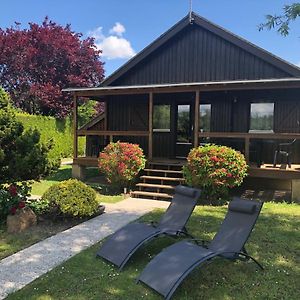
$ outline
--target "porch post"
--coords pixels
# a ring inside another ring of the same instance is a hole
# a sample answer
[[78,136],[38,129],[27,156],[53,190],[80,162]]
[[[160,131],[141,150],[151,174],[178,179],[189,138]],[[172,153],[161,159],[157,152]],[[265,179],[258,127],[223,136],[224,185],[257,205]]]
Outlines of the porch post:
[[73,154],[74,158],[77,158],[78,156],[78,137],[77,133],[78,125],[78,120],[77,113],[78,115],[77,100],[77,96],[74,92],[73,99],[73,129],[74,139],[73,144]]
[[149,129],[148,146],[148,158],[150,161],[153,157],[153,92],[150,92],[149,95],[149,117],[148,115],[149,123]]
[[194,147],[198,147],[199,143],[199,113],[200,95],[200,91],[198,90],[196,91],[195,100],[195,107],[194,112],[195,110],[194,119]]

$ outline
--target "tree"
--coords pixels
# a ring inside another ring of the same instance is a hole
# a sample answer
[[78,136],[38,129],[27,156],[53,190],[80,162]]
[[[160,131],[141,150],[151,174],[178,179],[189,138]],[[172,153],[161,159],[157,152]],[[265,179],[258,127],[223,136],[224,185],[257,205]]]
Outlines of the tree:
[[300,18],[300,3],[294,3],[289,5],[285,5],[283,8],[283,14],[281,15],[266,15],[266,22],[259,25],[259,31],[260,31],[266,28],[266,29],[270,30],[274,28],[277,28],[277,30],[281,35],[286,36],[289,34],[290,30],[290,25],[289,27],[290,22],[295,21],[299,16]]
[[46,17],[42,24],[30,23],[28,29],[20,29],[19,23],[12,27],[4,30],[0,28],[0,84],[10,95],[15,106],[27,112],[46,115],[50,115],[61,118],[66,116],[71,112],[72,97],[66,93],[62,93],[62,88],[71,87],[89,87],[97,85],[101,82],[104,76],[103,64],[100,60],[101,51],[97,50],[93,39],[89,38],[82,40],[82,34],[73,32],[70,25],[61,26],[51,21]]
[[[52,162],[49,161],[47,156],[51,145],[45,145],[40,143],[40,134],[37,129],[24,131],[23,125],[17,121],[15,114],[10,104],[8,95],[0,87],[0,183],[1,183],[32,179],[36,179],[49,172],[51,167],[55,167]],[[59,167],[59,161],[57,161],[56,167]]]

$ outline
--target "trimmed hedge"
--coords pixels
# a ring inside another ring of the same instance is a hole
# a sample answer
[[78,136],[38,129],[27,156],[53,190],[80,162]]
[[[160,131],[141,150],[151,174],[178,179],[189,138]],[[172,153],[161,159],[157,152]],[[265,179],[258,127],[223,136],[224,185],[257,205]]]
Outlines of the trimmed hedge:
[[[33,128],[37,128],[41,134],[41,142],[47,143],[51,140],[53,140],[54,144],[53,148],[50,150],[49,155],[51,157],[59,157],[61,158],[72,157],[73,153],[73,135],[72,122],[69,118],[60,120],[53,117],[25,114],[27,113],[17,113],[17,118],[23,125],[25,129]],[[78,150],[81,156],[84,152],[85,144],[85,139],[80,137],[79,141]]]

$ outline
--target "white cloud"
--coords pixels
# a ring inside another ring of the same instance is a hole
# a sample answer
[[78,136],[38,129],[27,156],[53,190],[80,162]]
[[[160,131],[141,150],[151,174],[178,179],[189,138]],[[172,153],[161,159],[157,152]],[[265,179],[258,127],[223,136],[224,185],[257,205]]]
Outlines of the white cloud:
[[123,36],[121,35],[126,31],[124,26],[121,23],[117,22],[116,22],[113,28],[110,29],[109,33],[111,34],[115,34],[119,36]]
[[113,28],[109,30],[110,35],[107,36],[103,34],[103,28],[99,27],[93,30],[88,32],[88,35],[95,39],[95,43],[98,49],[102,50],[102,57],[110,60],[115,59],[127,59],[132,57],[136,54],[129,41],[122,36],[126,30],[124,26],[120,23],[116,22]]

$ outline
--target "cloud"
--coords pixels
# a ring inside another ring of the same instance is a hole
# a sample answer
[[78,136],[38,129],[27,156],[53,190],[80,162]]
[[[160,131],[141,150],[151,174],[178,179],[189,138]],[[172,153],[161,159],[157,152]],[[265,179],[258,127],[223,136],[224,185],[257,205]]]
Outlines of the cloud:
[[120,23],[116,22],[114,26],[108,31],[110,35],[106,36],[103,32],[103,27],[99,27],[93,30],[88,32],[88,36],[92,36],[95,40],[95,44],[98,49],[102,50],[102,57],[109,60],[116,59],[127,59],[132,57],[136,54],[129,41],[122,36],[126,30],[124,26]]
[[126,31],[124,26],[121,23],[117,22],[116,22],[113,28],[110,29],[109,33],[111,34],[115,34],[119,36],[123,36],[121,35]]

